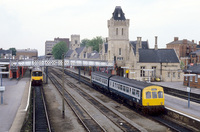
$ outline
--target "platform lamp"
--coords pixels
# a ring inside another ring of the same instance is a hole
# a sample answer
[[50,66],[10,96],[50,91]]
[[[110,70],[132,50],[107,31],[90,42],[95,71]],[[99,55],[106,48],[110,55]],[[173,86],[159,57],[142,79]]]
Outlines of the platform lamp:
[[188,81],[189,81],[187,89],[188,95],[188,108],[190,108],[190,94],[191,90],[190,85],[190,78],[194,76],[196,76],[196,74],[190,74],[192,71],[193,70],[186,70],[189,74],[184,74],[185,77],[189,77]]
[[62,91],[62,97],[63,95],[62,100],[62,114],[64,119],[65,117],[65,113],[64,100],[64,52],[62,55],[62,66],[63,70],[62,81],[62,88],[63,86]]

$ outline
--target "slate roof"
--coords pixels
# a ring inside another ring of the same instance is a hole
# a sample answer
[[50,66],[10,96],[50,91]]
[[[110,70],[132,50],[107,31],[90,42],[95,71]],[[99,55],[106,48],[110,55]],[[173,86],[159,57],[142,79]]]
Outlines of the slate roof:
[[0,54],[12,54],[12,50],[0,50]]
[[85,47],[79,47],[81,48],[76,48],[75,51],[79,54],[82,52]]
[[200,45],[197,45],[196,48],[200,48]]
[[65,55],[65,57],[70,57],[74,50],[69,49]]
[[[142,49],[149,49],[148,42],[149,41],[142,41],[141,45],[142,43]],[[134,54],[136,54],[136,47],[137,41],[130,41],[130,45],[131,44],[133,48]]]
[[162,63],[160,62],[165,63],[179,63],[179,60],[174,50],[175,49],[157,49],[159,50],[151,49],[139,49],[139,62],[148,63]]
[[199,56],[200,56],[200,50],[196,50],[196,51],[190,53],[191,56],[191,54],[195,54]]
[[115,20],[126,20],[125,15],[122,10],[121,7],[122,6],[116,6],[114,11],[113,14],[112,18]]
[[93,52],[89,54],[91,55],[87,57],[90,59],[96,59],[100,58],[100,56],[98,52],[97,51],[93,51]]
[[186,70],[184,70],[184,72],[187,72],[187,70],[191,70],[192,72],[189,73],[193,73],[200,74],[200,64],[197,65],[194,65],[190,67]]

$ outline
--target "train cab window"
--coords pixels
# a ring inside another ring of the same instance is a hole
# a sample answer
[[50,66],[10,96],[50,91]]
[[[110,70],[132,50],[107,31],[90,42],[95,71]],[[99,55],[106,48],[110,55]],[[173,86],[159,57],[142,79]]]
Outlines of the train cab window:
[[157,98],[157,92],[152,92],[152,96],[153,98]]
[[42,72],[34,72],[33,71],[32,76],[42,76]]
[[135,89],[132,89],[132,95],[135,95]]
[[163,98],[163,93],[164,92],[160,91],[158,93],[158,98]]
[[149,92],[146,92],[146,99],[150,99],[151,97],[151,92],[147,91]]
[[123,91],[125,91],[125,86],[123,86]]

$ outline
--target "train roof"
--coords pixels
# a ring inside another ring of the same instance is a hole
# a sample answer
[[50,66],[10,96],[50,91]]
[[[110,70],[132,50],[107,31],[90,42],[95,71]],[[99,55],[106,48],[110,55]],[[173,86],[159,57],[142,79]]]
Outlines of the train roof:
[[139,81],[132,79],[125,78],[120,76],[113,76],[109,79],[123,83],[125,83],[129,85],[130,86],[136,87],[137,88],[144,89],[146,87],[154,85],[146,82],[140,81]]
[[111,76],[112,76],[112,74],[108,74],[103,72],[96,71],[91,73],[97,75],[102,76],[108,78]]

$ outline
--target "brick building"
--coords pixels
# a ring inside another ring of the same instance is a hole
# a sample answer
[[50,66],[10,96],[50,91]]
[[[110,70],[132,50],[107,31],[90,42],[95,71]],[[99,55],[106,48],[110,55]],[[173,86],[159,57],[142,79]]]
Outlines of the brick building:
[[186,70],[184,71],[186,75],[187,74],[193,74],[195,75],[190,77],[186,76],[184,78],[183,86],[184,84],[184,86],[188,86],[189,84],[189,80],[190,82],[190,87],[200,88],[200,64],[196,64],[190,67]]
[[16,51],[16,55],[15,59],[22,60],[33,59],[37,59],[38,57],[38,51],[35,49],[17,49]]
[[194,40],[190,41],[186,39],[181,40],[180,41],[178,37],[174,37],[174,41],[171,42],[167,44],[166,43],[167,49],[173,49],[175,50],[177,55],[178,55],[180,61],[182,61],[186,67],[189,63],[190,65],[190,53],[196,51],[197,44],[193,42],[195,41]]

